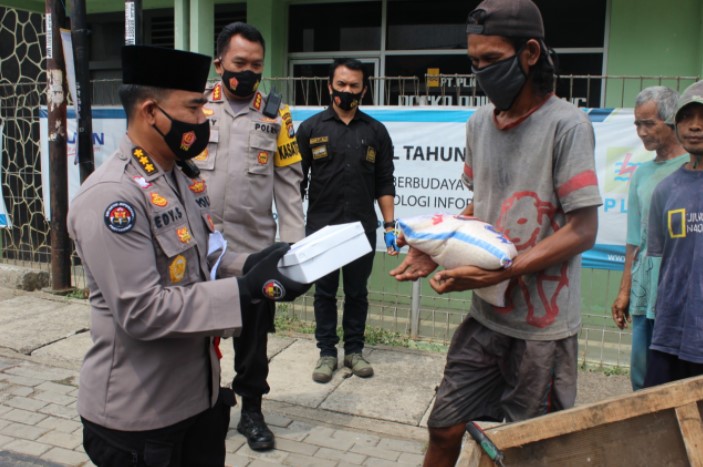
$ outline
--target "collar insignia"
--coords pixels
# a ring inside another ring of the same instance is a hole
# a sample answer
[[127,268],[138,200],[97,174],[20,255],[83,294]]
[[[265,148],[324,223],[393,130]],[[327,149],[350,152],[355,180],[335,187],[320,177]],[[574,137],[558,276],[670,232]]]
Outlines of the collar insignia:
[[208,154],[208,150],[206,147],[201,153],[194,158],[195,161],[203,161],[207,160]]
[[221,82],[218,82],[215,86],[212,93],[212,100],[214,101],[218,101],[222,100],[222,86]]
[[252,103],[252,107],[258,111],[260,110],[262,105],[263,97],[260,92],[257,91],[256,94],[253,99]]
[[147,175],[151,175],[158,172],[158,169],[155,164],[149,156],[141,148],[135,147],[132,154],[134,159]]

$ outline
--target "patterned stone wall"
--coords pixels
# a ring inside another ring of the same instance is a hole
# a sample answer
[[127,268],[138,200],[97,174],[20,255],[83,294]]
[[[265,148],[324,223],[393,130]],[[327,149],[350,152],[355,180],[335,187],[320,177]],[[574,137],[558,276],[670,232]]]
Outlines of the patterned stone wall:
[[41,14],[0,7],[0,83],[7,84],[12,84],[20,82],[34,82],[43,77],[43,51],[44,43],[43,18]]
[[39,105],[44,102],[45,63],[44,58],[45,36],[43,14],[0,7],[0,117],[3,123],[2,190],[13,227],[3,232],[2,257],[33,262],[48,263],[50,256],[48,241],[49,227],[43,214],[43,205],[41,195],[41,183],[39,138]]

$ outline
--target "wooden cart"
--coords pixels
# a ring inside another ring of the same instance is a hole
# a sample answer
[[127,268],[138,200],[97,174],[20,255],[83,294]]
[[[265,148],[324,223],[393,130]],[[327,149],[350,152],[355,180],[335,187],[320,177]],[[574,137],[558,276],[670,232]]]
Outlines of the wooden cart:
[[[652,388],[524,421],[488,428],[485,432],[505,456],[503,462],[506,467],[548,466],[552,467],[607,466],[659,467],[682,466],[703,467],[703,377],[695,377]],[[466,467],[489,467],[495,465],[470,437],[465,444],[457,466]]]

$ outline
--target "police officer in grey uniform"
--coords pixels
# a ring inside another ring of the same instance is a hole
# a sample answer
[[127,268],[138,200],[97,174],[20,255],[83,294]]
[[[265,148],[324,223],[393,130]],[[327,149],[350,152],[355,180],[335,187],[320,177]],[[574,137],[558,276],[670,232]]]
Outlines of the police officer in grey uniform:
[[[221,79],[209,93],[204,111],[211,124],[210,143],[205,151],[194,159],[208,185],[215,226],[222,231],[229,245],[242,252],[254,252],[273,244],[276,236],[276,224],[271,207],[275,200],[281,242],[293,243],[304,237],[302,200],[299,188],[302,178],[301,158],[295,137],[290,110],[274,96],[264,96],[258,89],[264,62],[264,39],[258,30],[249,24],[237,22],[224,27],[217,39],[217,56],[213,62]],[[267,333],[273,329],[275,307],[272,301],[262,301],[242,310],[243,327],[242,334],[233,340],[235,375],[232,387],[242,398],[242,414],[237,428],[247,439],[249,446],[255,450],[266,450],[274,448],[274,435],[266,425],[261,409],[262,395],[269,392],[268,377]]]
[[84,449],[98,466],[189,465],[224,466],[226,435],[233,395],[220,387],[218,338],[236,335],[242,327],[242,308],[253,300],[292,300],[308,288],[281,275],[275,264],[290,247],[282,242],[256,254],[239,254],[226,247],[214,227],[208,207],[209,199],[206,183],[196,176],[187,160],[203,151],[209,139],[209,125],[203,114],[205,84],[211,58],[200,54],[142,46],[129,46],[122,49],[124,83],[119,93],[128,117],[127,133],[116,152],[85,182],[69,209],[68,228],[83,264],[90,291],[92,346],[85,358],[80,377],[78,408],[84,427]]

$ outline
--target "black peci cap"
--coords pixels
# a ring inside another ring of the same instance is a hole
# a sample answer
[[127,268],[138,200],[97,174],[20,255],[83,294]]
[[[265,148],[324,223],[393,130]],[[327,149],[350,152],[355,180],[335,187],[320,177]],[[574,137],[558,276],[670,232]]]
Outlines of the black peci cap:
[[539,8],[530,0],[484,0],[473,10],[468,14],[466,34],[493,35],[518,38],[535,38],[544,39],[544,28],[541,14]]
[[202,54],[178,50],[150,46],[136,45],[122,47],[123,83],[195,92],[204,92],[211,65],[211,57]]

